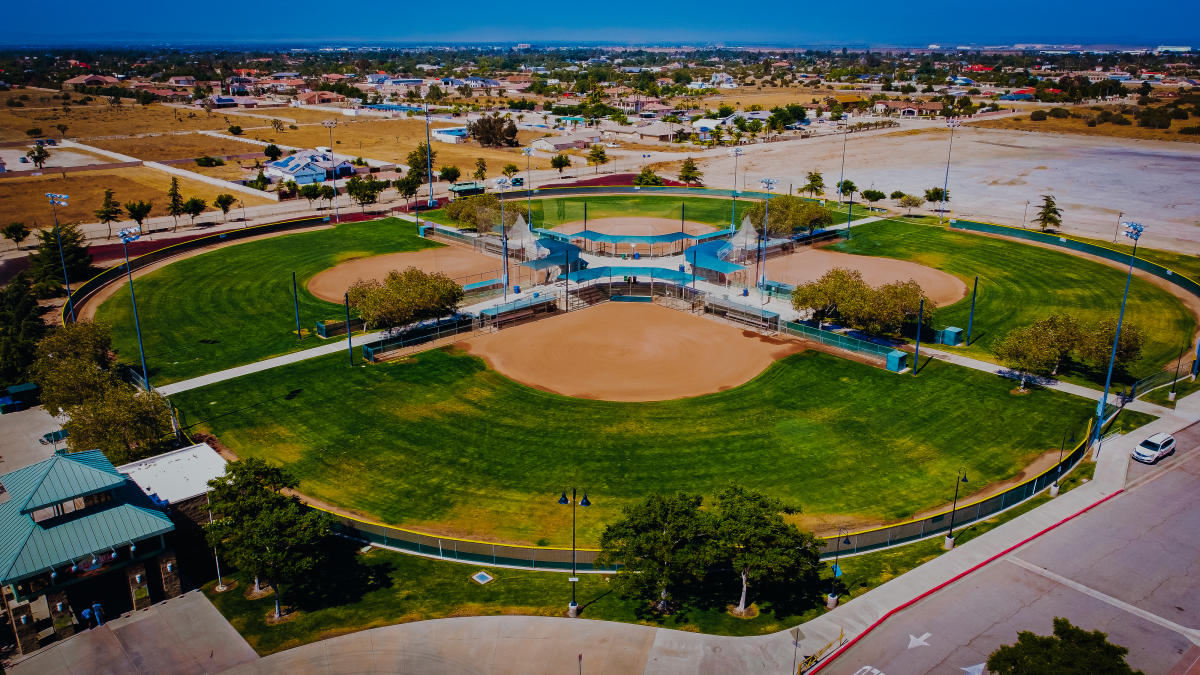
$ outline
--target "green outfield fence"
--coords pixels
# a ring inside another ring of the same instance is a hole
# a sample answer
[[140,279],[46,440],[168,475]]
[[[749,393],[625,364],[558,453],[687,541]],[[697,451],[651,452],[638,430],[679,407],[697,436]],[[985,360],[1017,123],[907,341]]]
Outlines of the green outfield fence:
[[[131,270],[137,270],[175,256],[191,251],[218,244],[235,241],[270,233],[311,227],[328,223],[330,219],[327,215],[287,220],[223,232],[174,244],[130,259],[128,265]],[[68,304],[73,305],[77,316],[81,310],[101,288],[125,275],[127,265],[123,262],[115,266],[106,269],[72,290],[69,303],[63,305],[62,318],[64,324],[72,320],[69,310]]]
[[788,334],[803,338],[810,339],[834,347],[879,358],[886,358],[889,353],[896,350],[895,346],[877,344],[869,341],[826,330],[822,330],[802,323],[784,322],[782,330]]
[[[467,563],[498,565],[540,570],[569,570],[571,566],[571,548],[521,546],[435,535],[365,520],[314,507],[330,515],[337,533],[347,537],[426,556]],[[821,558],[831,558],[837,555],[852,555],[902,544],[948,532],[951,519],[951,510],[947,509],[930,516],[875,528],[850,532],[822,538],[820,542]],[[1086,454],[1091,427],[1090,420],[1081,440],[1057,463],[1036,476],[993,496],[964,503],[953,509],[955,529],[992,517],[1035,496],[1069,473]],[[598,549],[581,548],[576,550],[577,563],[587,571],[612,571],[617,566],[595,567],[593,563],[599,553]],[[849,538],[850,544],[837,543]],[[1116,417],[1115,411],[1109,421]]]

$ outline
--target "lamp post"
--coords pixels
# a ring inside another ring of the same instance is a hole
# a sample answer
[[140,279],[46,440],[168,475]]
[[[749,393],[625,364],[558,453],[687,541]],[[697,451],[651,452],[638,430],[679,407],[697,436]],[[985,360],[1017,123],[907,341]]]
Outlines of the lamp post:
[[501,193],[500,203],[501,211],[501,221],[500,223],[502,238],[503,270],[504,298],[507,302],[507,292],[509,281],[509,269],[507,229],[504,222],[504,204],[506,191],[510,185],[510,181],[506,178],[502,177],[494,180],[494,185]]
[[431,121],[428,102],[426,102],[424,115],[425,119],[426,131],[427,138],[426,142],[427,154],[427,170],[429,189],[429,194],[427,204],[429,208],[435,207],[436,203],[433,196],[433,184],[432,171],[431,148],[430,125]]
[[526,181],[527,203],[527,212],[530,224],[532,227],[532,214],[531,199],[532,191],[531,168],[531,156],[533,151],[531,146],[528,146],[521,151],[527,157],[527,174]]
[[73,301],[61,240],[60,231],[56,208],[58,206],[68,207],[69,195],[50,193],[45,193],[46,196],[52,209],[55,225],[55,235],[60,254],[60,261],[62,265],[64,280],[67,292],[67,303],[72,322],[76,321],[76,315],[73,306]]
[[948,179],[952,149],[954,131],[961,123],[958,118],[952,118],[947,121],[947,126],[950,130],[950,135],[947,158],[941,208],[939,214],[939,226],[942,226],[946,208],[946,204],[948,200]]
[[576,504],[586,507],[591,505],[585,490],[582,498],[576,503],[577,489],[572,486],[569,500],[564,489],[558,501],[560,505],[570,505],[572,509],[572,575],[570,579],[572,592],[571,601],[568,610],[568,615],[572,618],[577,617],[578,607],[576,600],[576,585],[578,581],[576,557]]
[[332,201],[335,212],[335,223],[340,223],[340,213],[337,203],[337,180],[338,174],[336,161],[334,159],[332,130],[338,123],[332,120],[328,120],[321,123],[328,129],[330,142],[330,162],[333,175],[333,187],[335,194]]
[[765,287],[765,247],[768,230],[769,218],[769,203],[773,187],[778,183],[777,179],[768,177],[759,180],[767,192],[764,210],[764,220],[759,242],[758,269],[756,272],[756,283],[760,289],[760,299],[763,305],[766,301],[764,293]]
[[954,538],[953,531],[955,519],[955,513],[960,484],[969,482],[964,468],[961,468],[956,475],[955,492],[954,499],[952,505],[950,524],[949,531],[944,541],[944,549],[949,550],[953,548],[955,543]]
[[837,547],[835,551],[835,560],[832,569],[831,589],[827,597],[827,607],[831,609],[837,606],[838,600],[838,596],[836,588],[837,580],[842,574],[838,561],[840,554],[840,549],[842,545],[848,545],[852,544],[842,528],[838,528],[838,538]]
[[127,248],[128,243],[135,241],[140,237],[140,227],[135,228],[126,228],[119,231],[118,235],[122,242],[126,268],[129,284],[136,332],[138,340],[142,368],[143,380],[147,391],[152,390],[148,375],[137,307]]
[[1123,211],[1119,211],[1117,219],[1116,227],[1114,233],[1113,243],[1116,244],[1118,241],[1120,234],[1121,219],[1124,215]]
[[1115,335],[1106,377],[1106,381],[1103,395],[1097,406],[1097,421],[1095,426],[1094,441],[1096,445],[1094,457],[1098,458],[1101,448],[1100,440],[1102,432],[1103,420],[1107,402],[1123,320],[1132,275],[1133,265],[1136,258],[1137,245],[1144,228],[1141,224],[1133,222],[1124,223],[1126,229],[1125,236],[1133,240],[1134,244],[1130,257],[1130,263]]
[[844,169],[847,145],[848,134],[848,130],[843,130],[843,150],[841,162],[841,168],[839,174],[838,188],[839,204],[843,193],[841,188],[844,178]]
[[737,193],[736,176],[738,160],[743,154],[742,148],[738,147],[729,151],[734,160],[733,175],[733,188],[731,192],[732,201],[731,210],[731,228],[736,227],[736,199]]

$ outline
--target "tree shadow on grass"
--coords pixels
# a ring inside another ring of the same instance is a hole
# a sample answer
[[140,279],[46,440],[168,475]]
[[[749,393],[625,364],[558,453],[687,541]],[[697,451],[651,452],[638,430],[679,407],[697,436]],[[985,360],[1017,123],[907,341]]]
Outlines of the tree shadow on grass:
[[368,593],[392,586],[393,582],[390,573],[390,566],[384,562],[368,562],[358,553],[361,543],[330,535],[324,545],[325,557],[314,571],[296,584],[292,599],[297,608],[308,611],[358,603]]

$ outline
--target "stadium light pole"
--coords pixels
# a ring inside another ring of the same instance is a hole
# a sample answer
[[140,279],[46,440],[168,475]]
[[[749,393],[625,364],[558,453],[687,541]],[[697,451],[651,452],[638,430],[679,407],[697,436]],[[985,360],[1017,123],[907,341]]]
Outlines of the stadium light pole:
[[510,181],[506,178],[502,177],[494,180],[494,185],[501,193],[500,201],[501,213],[501,220],[500,224],[502,237],[503,268],[504,300],[507,301],[507,294],[509,282],[508,236],[504,221],[504,204],[506,191],[510,185]]
[[570,505],[572,510],[572,574],[570,579],[572,594],[568,614],[572,618],[577,617],[578,607],[576,600],[576,585],[578,581],[576,555],[576,505],[587,507],[591,505],[585,490],[582,499],[577,501],[577,488],[571,487],[571,498],[567,498],[565,489],[557,502],[561,505]]
[[1118,242],[1120,235],[1121,219],[1125,213],[1123,211],[1119,211],[1117,218],[1116,227],[1114,233],[1113,244],[1119,243]]
[[333,187],[335,194],[332,201],[335,212],[335,223],[340,223],[340,213],[337,203],[337,179],[338,175],[337,166],[333,152],[333,143],[332,130],[338,123],[333,120],[327,120],[321,123],[328,129],[330,144],[330,162],[333,175]]
[[948,200],[948,183],[954,131],[961,123],[959,119],[955,117],[948,120],[946,124],[950,131],[950,134],[942,199],[942,205],[939,214],[939,226],[942,226],[946,208],[946,204]]
[[772,191],[774,187],[777,183],[779,179],[767,177],[759,180],[766,190],[767,196],[765,201],[764,214],[764,220],[760,237],[759,245],[758,268],[756,275],[756,283],[760,289],[760,300],[762,304],[766,304],[765,293],[765,246],[767,237],[769,220],[769,203]]
[[119,231],[118,235],[122,242],[126,268],[130,291],[136,332],[138,340],[144,384],[148,392],[152,389],[148,375],[138,312],[127,248],[128,243],[135,241],[140,237],[140,227],[126,228]]
[[65,256],[63,251],[60,233],[60,228],[56,210],[57,206],[68,206],[69,195],[50,193],[46,193],[52,212],[55,224],[55,235],[60,254],[60,261],[62,265],[64,280],[67,292],[67,303],[72,322],[76,322],[76,315],[73,306],[73,300],[65,263]]
[[736,177],[738,160],[743,154],[743,150],[739,147],[730,150],[730,155],[734,158],[733,177],[733,188],[731,192],[732,201],[731,210],[731,228],[736,227],[736,198],[738,192],[736,182]]
[[841,168],[839,174],[838,188],[839,200],[839,207],[842,194],[843,194],[841,186],[844,180],[844,169],[847,146],[847,142],[849,131],[847,130],[843,130],[843,150],[841,162]]
[[427,139],[426,138],[427,160],[427,170],[429,189],[429,194],[427,204],[428,208],[433,208],[436,204],[433,195],[432,160],[431,157],[431,144],[430,127],[431,121],[428,101],[426,102],[424,114]]
[[960,484],[969,482],[964,468],[960,468],[956,475],[955,490],[955,495],[952,505],[950,525],[948,534],[944,541],[944,548],[948,550],[954,547],[954,537],[953,532],[957,499],[959,492]]
[[1098,458],[1101,448],[1101,438],[1103,422],[1119,341],[1131,280],[1133,267],[1136,256],[1137,245],[1144,228],[1141,224],[1133,222],[1124,223],[1126,230],[1124,235],[1134,241],[1133,249],[1130,255],[1130,262],[1115,335],[1106,376],[1106,381],[1103,394],[1097,405],[1097,420],[1094,433],[1094,441],[1096,445],[1094,457]]
[[527,203],[527,213],[531,227],[532,225],[532,211],[531,202],[532,190],[531,167],[531,156],[533,151],[531,146],[528,146],[521,151],[527,157],[527,174],[526,181]]

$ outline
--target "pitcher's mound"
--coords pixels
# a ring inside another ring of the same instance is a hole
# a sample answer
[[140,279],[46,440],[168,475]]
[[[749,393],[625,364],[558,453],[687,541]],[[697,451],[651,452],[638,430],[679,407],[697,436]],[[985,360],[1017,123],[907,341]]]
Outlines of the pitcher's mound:
[[803,350],[801,343],[786,338],[764,337],[753,331],[649,303],[609,303],[529,323],[464,342],[458,345],[485,359],[496,371],[527,385],[568,396],[616,401],[649,401],[682,398],[717,392],[746,383],[778,359]]

